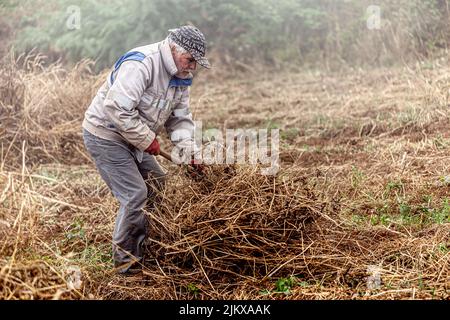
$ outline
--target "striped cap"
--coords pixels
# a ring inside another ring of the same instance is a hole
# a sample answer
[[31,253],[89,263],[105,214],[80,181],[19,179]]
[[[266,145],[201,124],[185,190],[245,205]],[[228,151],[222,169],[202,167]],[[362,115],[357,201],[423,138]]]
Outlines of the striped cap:
[[205,56],[206,52],[206,41],[204,36],[201,31],[197,28],[193,26],[186,25],[179,28],[169,30],[169,38],[186,50],[191,54],[198,64],[206,68],[210,68],[211,66],[208,60]]

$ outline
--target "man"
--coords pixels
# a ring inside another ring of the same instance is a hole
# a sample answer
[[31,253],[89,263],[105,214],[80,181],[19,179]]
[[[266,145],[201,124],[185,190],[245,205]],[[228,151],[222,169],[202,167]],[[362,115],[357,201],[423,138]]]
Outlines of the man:
[[[179,28],[170,30],[167,38],[160,42],[136,48],[123,55],[115,64],[113,69],[87,109],[83,123],[83,137],[86,148],[92,157],[101,176],[120,203],[113,236],[113,257],[118,273],[136,273],[140,271],[143,253],[142,244],[146,236],[147,228],[147,220],[143,210],[146,205],[151,209],[154,205],[156,193],[164,188],[165,175],[154,156],[159,154],[160,150],[157,136],[165,128],[172,142],[177,149],[192,156],[196,149],[194,139],[194,124],[189,108],[189,87],[192,83],[192,72],[196,69],[197,63],[206,68],[211,68],[205,56],[206,47],[204,35],[194,26],[183,26]],[[190,166],[201,172],[203,166],[193,161]]]

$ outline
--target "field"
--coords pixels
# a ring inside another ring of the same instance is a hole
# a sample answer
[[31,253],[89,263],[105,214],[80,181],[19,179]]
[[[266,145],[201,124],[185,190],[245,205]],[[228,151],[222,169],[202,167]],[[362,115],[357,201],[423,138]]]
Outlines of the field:
[[[191,108],[195,118],[203,121],[204,128],[261,128],[280,129],[280,171],[276,177],[260,176],[258,168],[244,165],[210,167],[208,182],[197,182],[187,179],[180,168],[161,159],[160,163],[169,171],[169,179],[160,208],[148,213],[152,225],[144,276],[125,277],[114,274],[110,252],[112,231],[118,205],[100,178],[83,146],[81,128],[84,111],[107,73],[96,75],[91,72],[92,63],[85,61],[68,71],[57,65],[43,66],[39,57],[20,57],[4,63],[0,69],[0,299],[368,299],[448,299],[450,286],[450,198],[450,145],[449,114],[450,64],[444,59],[395,68],[332,72],[300,70],[234,73],[228,70],[222,76],[220,69],[200,73],[195,80],[191,100]],[[170,148],[167,140],[162,142],[166,150]]]

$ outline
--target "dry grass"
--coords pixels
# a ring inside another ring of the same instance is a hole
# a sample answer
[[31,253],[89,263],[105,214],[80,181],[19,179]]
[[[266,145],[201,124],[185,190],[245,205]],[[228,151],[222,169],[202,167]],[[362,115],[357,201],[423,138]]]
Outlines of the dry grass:
[[[324,74],[317,72],[289,73],[223,79],[203,73],[198,76],[191,99],[195,117],[204,121],[204,126],[222,128],[247,127],[281,128],[281,171],[277,177],[260,176],[258,168],[245,166],[211,166],[207,181],[193,182],[184,177],[179,168],[161,160],[171,174],[161,205],[150,214],[151,230],[144,276],[125,278],[112,273],[110,246],[117,204],[99,177],[83,147],[80,127],[85,109],[103,78],[92,74],[89,62],[83,62],[69,72],[56,65],[43,67],[37,58],[23,57],[14,63],[5,62],[0,69],[0,134],[1,154],[0,177],[0,298],[5,299],[148,299],[213,298],[236,299],[448,299],[450,279],[449,264],[449,240],[448,165],[450,143],[448,101],[450,66],[443,61],[395,69],[350,72],[346,74]],[[367,284],[373,268],[378,268],[381,286],[373,289]]]

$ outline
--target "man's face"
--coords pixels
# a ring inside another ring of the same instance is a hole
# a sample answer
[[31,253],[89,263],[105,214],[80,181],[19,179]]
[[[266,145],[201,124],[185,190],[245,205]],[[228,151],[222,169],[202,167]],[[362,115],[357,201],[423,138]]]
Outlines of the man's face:
[[182,77],[182,78],[188,76],[189,73],[196,70],[197,63],[190,53],[183,53],[181,54],[176,51],[175,48],[171,48],[173,58],[175,63],[178,70],[177,76]]

